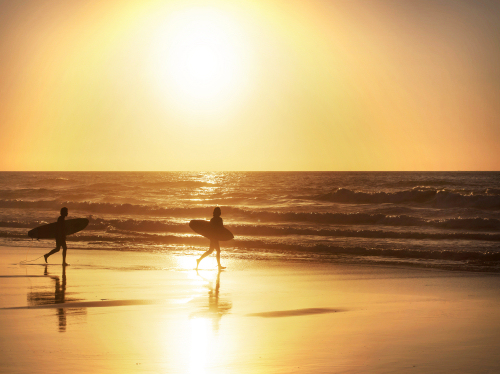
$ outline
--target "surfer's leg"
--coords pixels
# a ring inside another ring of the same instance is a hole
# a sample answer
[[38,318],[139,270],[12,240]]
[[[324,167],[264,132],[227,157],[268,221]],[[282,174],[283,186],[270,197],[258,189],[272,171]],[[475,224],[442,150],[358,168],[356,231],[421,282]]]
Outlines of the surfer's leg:
[[213,248],[211,248],[205,252],[199,259],[198,262],[199,262],[204,258],[211,254],[213,252]]
[[218,267],[220,268],[222,267],[220,261],[220,249],[217,249],[216,256]]
[[63,259],[63,265],[70,265],[66,263],[66,258],[67,246],[65,241],[64,240],[62,244],[61,244],[63,248],[63,255],[62,253]]
[[214,247],[212,239],[210,242],[210,246],[209,250],[206,251],[200,258],[196,260],[197,262],[197,268],[198,268],[200,261],[209,255],[214,251]]
[[195,268],[198,268],[199,264],[201,261],[202,260],[213,252],[213,249],[210,249],[206,251],[200,258],[196,260],[197,262],[197,267]]
[[58,242],[56,242],[56,248],[55,248],[48,253],[44,255],[45,262],[47,263],[47,258],[53,254],[59,251],[61,246],[62,245]]
[[220,246],[218,241],[215,242],[216,253],[216,257],[219,269],[224,269],[226,268],[222,266],[220,262],[220,252],[221,254]]

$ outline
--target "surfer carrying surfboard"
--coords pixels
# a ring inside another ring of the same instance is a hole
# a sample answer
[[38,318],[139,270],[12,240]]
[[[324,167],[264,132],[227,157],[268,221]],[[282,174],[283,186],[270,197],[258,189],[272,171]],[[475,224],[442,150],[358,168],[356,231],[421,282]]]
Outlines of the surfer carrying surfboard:
[[65,219],[68,215],[68,208],[64,207],[60,209],[60,216],[57,221],[57,229],[55,238],[56,240],[56,248],[52,250],[48,253],[44,255],[44,259],[46,263],[49,256],[59,251],[62,246],[63,250],[62,257],[63,255],[63,261],[62,265],[65,266],[70,265],[66,263],[66,254],[67,250],[66,239],[66,234]]
[[[210,245],[209,250],[206,251],[200,258],[196,260],[197,264],[196,269],[198,269],[199,264],[201,260],[211,254],[215,248],[216,252],[216,257],[218,265],[219,270],[224,269],[220,262],[220,247],[218,238],[212,238],[210,240]],[[213,227],[215,231],[217,231],[223,228],[223,221],[221,217],[221,211],[220,207],[215,207],[213,213],[213,217],[210,221],[210,223]]]

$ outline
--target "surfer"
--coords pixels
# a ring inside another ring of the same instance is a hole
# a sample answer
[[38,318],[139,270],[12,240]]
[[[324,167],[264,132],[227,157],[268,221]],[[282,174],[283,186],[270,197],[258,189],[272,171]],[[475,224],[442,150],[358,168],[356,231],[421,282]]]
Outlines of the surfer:
[[[196,269],[198,269],[199,264],[201,260],[211,254],[215,248],[216,252],[216,257],[218,265],[219,270],[225,269],[220,262],[220,249],[219,240],[215,239],[210,239],[210,245],[209,250],[206,251],[200,258],[196,260],[197,264]],[[221,217],[221,211],[220,207],[215,207],[213,213],[213,217],[209,222],[217,229],[223,227],[223,221]]]
[[44,255],[45,262],[47,263],[48,257],[55,253],[59,251],[62,246],[63,250],[63,266],[67,266],[66,259],[67,246],[66,243],[65,216],[66,218],[68,215],[68,208],[64,207],[60,209],[60,216],[57,221],[58,225],[57,226],[58,228],[56,234],[56,248]]

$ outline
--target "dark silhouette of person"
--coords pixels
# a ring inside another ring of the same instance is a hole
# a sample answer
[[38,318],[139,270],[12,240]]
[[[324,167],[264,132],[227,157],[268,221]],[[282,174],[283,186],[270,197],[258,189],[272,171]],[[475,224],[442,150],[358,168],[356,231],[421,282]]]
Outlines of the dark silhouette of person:
[[[215,248],[216,252],[216,257],[218,265],[219,270],[221,269],[225,269],[220,262],[220,249],[219,240],[215,238],[210,238],[210,245],[209,250],[206,251],[200,258],[196,260],[197,264],[196,269],[198,269],[199,263],[206,257],[212,253]],[[223,227],[223,221],[221,217],[221,211],[220,207],[216,207],[213,212],[213,217],[210,222],[214,228],[214,231],[217,232],[217,230]]]
[[44,259],[46,263],[49,256],[59,251],[62,246],[63,249],[62,258],[63,260],[62,265],[65,266],[70,265],[66,261],[66,256],[67,248],[66,241],[65,218],[68,214],[68,208],[64,207],[60,209],[60,216],[57,220],[56,241],[56,248],[44,255]]

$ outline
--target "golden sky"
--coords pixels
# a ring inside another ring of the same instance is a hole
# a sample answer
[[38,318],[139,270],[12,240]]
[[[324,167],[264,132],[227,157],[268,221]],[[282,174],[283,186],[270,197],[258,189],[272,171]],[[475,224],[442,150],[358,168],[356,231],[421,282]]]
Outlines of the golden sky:
[[451,0],[331,1],[148,1],[21,0],[0,2],[0,170],[404,170],[500,170],[500,2]]

